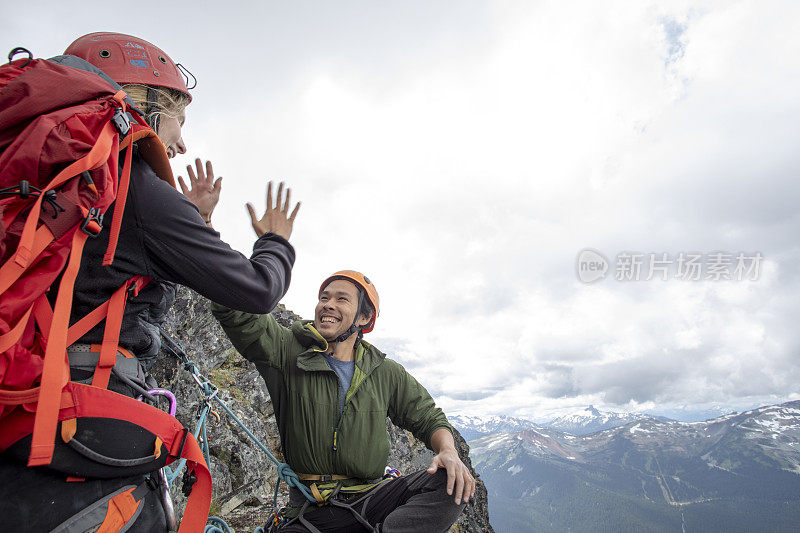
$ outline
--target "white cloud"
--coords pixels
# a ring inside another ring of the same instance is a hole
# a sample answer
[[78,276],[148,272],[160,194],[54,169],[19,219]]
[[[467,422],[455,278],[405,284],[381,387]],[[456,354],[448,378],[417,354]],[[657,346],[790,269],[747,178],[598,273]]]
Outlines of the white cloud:
[[[434,393],[448,412],[505,413],[534,417],[588,403],[622,409],[746,404],[789,399],[800,370],[795,358],[800,341],[792,320],[799,308],[791,295],[798,286],[797,212],[798,80],[797,6],[741,3],[471,4],[441,8],[426,3],[342,8],[237,4],[230,11],[205,14],[166,5],[165,15],[186,22],[144,34],[190,67],[200,80],[184,135],[192,156],[210,157],[226,182],[215,225],[236,248],[248,253],[252,238],[243,202],[262,204],[266,178],[285,179],[303,203],[294,236],[298,257],[286,305],[301,314],[310,315],[320,279],[343,266],[364,270],[380,289],[383,309],[371,341],[386,347]],[[576,253],[589,245],[612,257],[618,252],[761,251],[767,263],[758,282],[685,283],[670,281],[579,283],[573,270]],[[55,54],[79,33],[119,26],[118,20],[97,10],[94,20],[35,26],[11,13],[0,25],[7,47],[31,43]],[[119,31],[144,33],[132,23]]]

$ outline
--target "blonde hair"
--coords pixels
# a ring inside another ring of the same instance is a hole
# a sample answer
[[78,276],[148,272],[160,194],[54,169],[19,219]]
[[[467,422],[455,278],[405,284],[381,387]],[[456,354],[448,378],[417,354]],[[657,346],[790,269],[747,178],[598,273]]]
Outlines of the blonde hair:
[[[185,109],[190,102],[191,98],[185,93],[169,88],[139,84],[125,84],[121,86],[134,102],[145,114],[145,118],[151,125],[155,117],[162,115],[177,119],[180,119]],[[155,91],[157,97],[156,101],[148,101],[148,89]]]

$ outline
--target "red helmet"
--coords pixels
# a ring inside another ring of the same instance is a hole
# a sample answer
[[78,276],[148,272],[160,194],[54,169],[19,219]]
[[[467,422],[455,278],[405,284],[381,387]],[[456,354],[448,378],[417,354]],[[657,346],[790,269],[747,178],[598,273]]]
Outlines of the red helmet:
[[66,49],[65,54],[77,56],[100,68],[115,81],[120,84],[132,83],[170,88],[186,94],[191,98],[183,73],[167,54],[151,43],[136,37],[118,33],[96,32],[78,38]]
[[353,283],[357,286],[363,289],[368,299],[374,308],[375,312],[372,317],[369,323],[362,328],[363,333],[368,333],[374,329],[375,322],[379,312],[379,298],[377,290],[370,280],[360,272],[349,270],[344,270],[334,273],[323,281],[318,292],[321,294],[323,289],[332,281],[339,279],[344,279]]

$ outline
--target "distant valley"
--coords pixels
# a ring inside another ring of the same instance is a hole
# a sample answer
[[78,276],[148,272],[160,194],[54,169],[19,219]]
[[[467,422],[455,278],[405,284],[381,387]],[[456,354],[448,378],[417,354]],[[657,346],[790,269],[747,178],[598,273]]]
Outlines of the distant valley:
[[[541,531],[800,531],[800,402],[790,402],[699,422],[685,423],[639,415],[614,417],[590,407],[584,414],[555,420],[547,427],[511,417],[450,417],[452,422],[470,442],[472,461],[489,489],[490,520],[497,532]],[[618,424],[612,428],[590,431],[604,424]],[[557,428],[570,428],[573,435]]]

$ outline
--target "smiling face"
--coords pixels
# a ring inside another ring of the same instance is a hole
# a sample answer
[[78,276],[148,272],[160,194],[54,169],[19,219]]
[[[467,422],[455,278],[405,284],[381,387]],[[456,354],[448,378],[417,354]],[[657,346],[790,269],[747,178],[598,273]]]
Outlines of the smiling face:
[[[314,326],[326,340],[331,341],[346,332],[353,323],[358,310],[359,292],[355,284],[342,279],[337,279],[328,284],[320,293],[318,302],[315,309],[315,315]],[[365,325],[369,322],[369,318],[360,315],[357,325]]]
[[125,83],[122,87],[140,110],[144,112],[149,124],[153,125],[152,117],[157,116],[158,121],[156,134],[164,145],[169,159],[186,152],[186,147],[182,138],[182,128],[185,122],[186,115],[185,111],[192,98],[187,93],[162,87],[146,85],[135,83]]

